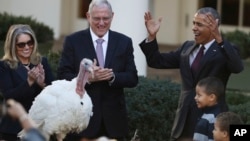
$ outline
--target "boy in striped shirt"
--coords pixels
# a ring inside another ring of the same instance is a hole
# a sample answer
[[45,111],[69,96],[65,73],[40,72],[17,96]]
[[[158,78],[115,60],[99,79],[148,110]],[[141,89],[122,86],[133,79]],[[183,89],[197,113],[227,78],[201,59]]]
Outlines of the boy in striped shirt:
[[197,85],[196,86],[196,93],[195,100],[198,108],[202,110],[202,114],[203,113],[201,117],[198,121],[196,125],[194,134],[193,139],[195,141],[213,141],[213,135],[214,123],[216,116],[220,113],[226,111],[222,107],[220,103],[221,99],[224,97],[225,93],[225,87],[221,80],[215,77],[208,77],[199,81]]

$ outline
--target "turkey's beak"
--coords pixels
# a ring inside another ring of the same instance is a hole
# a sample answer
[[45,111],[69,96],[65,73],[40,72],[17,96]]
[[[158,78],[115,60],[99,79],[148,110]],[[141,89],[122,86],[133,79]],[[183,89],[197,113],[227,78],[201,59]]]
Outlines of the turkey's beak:
[[92,78],[94,78],[94,70],[92,66],[90,67],[88,67],[88,72],[91,73]]

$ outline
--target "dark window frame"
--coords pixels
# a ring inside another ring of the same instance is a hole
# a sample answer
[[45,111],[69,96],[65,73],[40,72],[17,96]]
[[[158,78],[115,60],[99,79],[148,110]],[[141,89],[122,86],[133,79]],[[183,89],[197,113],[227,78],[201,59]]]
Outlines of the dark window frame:
[[87,19],[86,14],[88,10],[89,4],[90,4],[92,0],[79,0],[79,4],[78,9],[79,13],[78,11],[78,16],[79,18],[83,18],[86,19],[86,17]]
[[[248,14],[250,11],[250,0],[244,0],[243,3],[244,1],[243,7],[242,6],[241,8],[240,2],[239,0],[199,0],[198,8],[205,7],[212,7],[216,9],[218,9],[221,11],[217,11],[221,14],[221,24],[224,25],[237,26],[250,27],[250,14]],[[240,11],[242,7],[243,9],[243,12]],[[221,5],[218,4],[221,3]],[[220,6],[222,7],[219,7]]]

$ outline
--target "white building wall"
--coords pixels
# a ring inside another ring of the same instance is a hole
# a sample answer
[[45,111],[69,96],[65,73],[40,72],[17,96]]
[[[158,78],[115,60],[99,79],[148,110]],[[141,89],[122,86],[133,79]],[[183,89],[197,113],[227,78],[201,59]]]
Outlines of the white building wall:
[[62,0],[61,15],[61,28],[60,33],[61,31],[61,36],[64,36],[77,31],[84,29],[88,27],[88,23],[86,19],[78,17],[79,11],[79,0]]
[[138,44],[144,39],[146,38],[147,34],[144,21],[144,13],[149,10],[148,9],[149,5],[148,4],[148,0],[109,0],[112,6],[114,13],[113,22],[112,20],[111,30],[114,30],[123,33],[128,36],[132,38],[134,49],[135,62],[137,67],[138,73],[138,75],[142,76],[146,76],[146,62],[145,57],[140,48]]
[[181,10],[179,18],[180,18],[179,31],[179,38],[178,43],[180,44],[187,40],[193,40],[194,38],[193,32],[192,29],[193,23],[192,23],[195,12],[199,9],[197,9],[198,5],[198,0],[191,0],[185,1],[187,0],[181,0],[180,4],[178,5],[180,6],[179,9]]
[[163,18],[160,29],[157,35],[157,41],[161,44],[178,44],[179,34],[178,30],[179,28],[180,19],[179,17],[180,13],[179,2],[181,0],[154,0],[154,17],[152,18],[157,19],[160,17],[162,17]]

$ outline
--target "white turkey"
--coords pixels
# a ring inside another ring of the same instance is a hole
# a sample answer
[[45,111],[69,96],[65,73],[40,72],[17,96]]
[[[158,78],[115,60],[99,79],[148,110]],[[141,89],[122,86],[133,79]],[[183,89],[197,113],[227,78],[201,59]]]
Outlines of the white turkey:
[[[65,80],[61,80],[53,81],[52,84],[44,88],[44,89],[35,99],[28,113],[30,117],[34,120],[38,127],[42,132],[45,136],[48,141],[51,135],[56,135],[57,141],[62,141],[65,137],[67,133],[73,132],[77,133],[87,128],[90,119],[92,115],[92,106],[93,108],[92,102],[89,96],[86,92],[84,87],[87,81],[88,75],[91,73],[93,77],[93,62],[90,60],[85,58],[81,61],[78,76],[70,81]],[[25,136],[24,130],[19,133],[21,139],[24,134]]]

